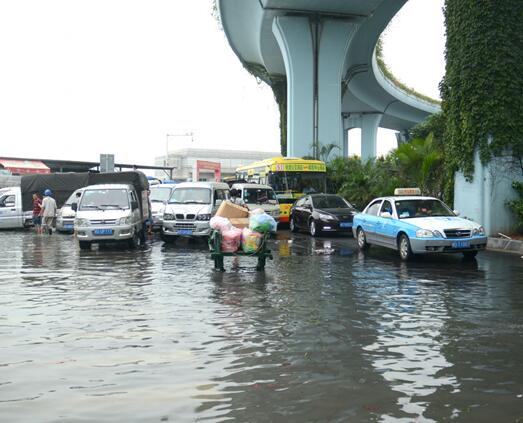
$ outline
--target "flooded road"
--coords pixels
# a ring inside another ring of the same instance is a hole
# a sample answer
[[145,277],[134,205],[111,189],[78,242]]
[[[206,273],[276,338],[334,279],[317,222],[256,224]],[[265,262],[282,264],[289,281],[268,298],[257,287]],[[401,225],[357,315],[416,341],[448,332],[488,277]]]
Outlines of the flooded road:
[[255,259],[226,260],[226,273],[214,272],[205,244],[181,242],[166,246],[157,238],[139,251],[105,248],[81,253],[70,235],[40,236],[17,231],[0,233],[0,422],[52,422],[182,422],[205,421],[262,422],[435,422],[450,420],[468,422],[523,422],[523,259],[515,255],[486,252],[468,264],[456,255],[426,258],[407,264],[399,261],[394,252],[373,247],[366,255],[358,252],[352,238],[312,239],[305,235],[282,232],[270,243],[275,256],[262,274],[254,270]]

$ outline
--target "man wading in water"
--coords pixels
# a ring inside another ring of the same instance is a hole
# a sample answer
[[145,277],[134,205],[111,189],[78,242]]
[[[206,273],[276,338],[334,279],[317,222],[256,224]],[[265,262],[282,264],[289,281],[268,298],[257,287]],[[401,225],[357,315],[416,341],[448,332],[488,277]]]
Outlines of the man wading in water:
[[46,189],[44,192],[44,198],[41,207],[42,211],[41,213],[43,217],[42,226],[42,230],[50,235],[52,234],[52,229],[53,223],[56,213],[57,208],[56,201],[52,197],[52,193],[50,189]]

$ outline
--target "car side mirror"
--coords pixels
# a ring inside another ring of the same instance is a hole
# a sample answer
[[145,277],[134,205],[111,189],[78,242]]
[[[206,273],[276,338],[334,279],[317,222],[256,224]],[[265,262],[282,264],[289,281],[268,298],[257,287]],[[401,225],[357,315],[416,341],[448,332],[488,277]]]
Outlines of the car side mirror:
[[457,210],[453,210],[453,213],[457,216],[461,215],[459,214],[461,213]]
[[131,209],[133,210],[137,210],[139,208],[138,203],[137,201],[132,201],[131,204]]
[[383,218],[387,218],[388,219],[392,218],[392,217],[391,213],[390,213],[386,211],[384,212],[383,212],[379,215]]
[[71,205],[71,209],[76,212],[78,208],[78,204],[74,202]]

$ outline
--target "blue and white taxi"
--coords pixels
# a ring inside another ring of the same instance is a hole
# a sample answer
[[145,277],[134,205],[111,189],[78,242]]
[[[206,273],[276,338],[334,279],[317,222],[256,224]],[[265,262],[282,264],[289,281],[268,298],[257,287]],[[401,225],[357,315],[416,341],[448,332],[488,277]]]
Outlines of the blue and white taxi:
[[479,224],[467,219],[460,217],[441,201],[435,198],[419,196],[420,192],[417,188],[395,189],[395,196],[378,198],[371,201],[363,211],[355,216],[353,220],[353,232],[360,249],[364,250],[373,244],[397,250],[402,260],[407,260],[416,254],[439,253],[462,253],[468,259],[474,258],[480,250],[485,249],[487,243],[487,239],[484,228]]

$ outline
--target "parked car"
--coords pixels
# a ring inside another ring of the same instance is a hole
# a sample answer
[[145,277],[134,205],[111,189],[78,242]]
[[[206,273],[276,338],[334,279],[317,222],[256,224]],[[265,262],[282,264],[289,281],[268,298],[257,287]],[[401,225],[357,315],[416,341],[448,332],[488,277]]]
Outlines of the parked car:
[[353,231],[360,249],[364,250],[373,244],[397,250],[402,260],[407,260],[416,254],[441,253],[462,253],[468,259],[474,258],[478,252],[486,247],[487,241],[484,228],[479,224],[467,219],[458,217],[458,212],[453,211],[441,201],[434,197],[411,196],[396,196],[377,198],[370,202],[363,212],[354,217]]
[[74,191],[66,201],[63,206],[59,209],[57,213],[56,226],[56,230],[60,232],[74,232],[74,221],[76,216],[76,212],[72,208],[72,204],[76,202],[77,204],[80,200],[83,192],[83,188]]
[[173,242],[177,236],[192,237],[204,237],[209,236],[211,230],[209,221],[215,213],[222,201],[229,199],[229,187],[226,183],[218,182],[185,182],[177,185],[174,189],[164,212],[161,236],[165,242]]
[[11,228],[22,228],[31,226],[32,222],[32,210],[24,212],[22,206],[22,196],[20,187],[8,187],[0,190],[0,228],[4,229]]
[[72,203],[72,209],[76,211],[75,228],[80,249],[89,249],[92,243],[102,243],[118,241],[125,241],[132,249],[145,242],[145,224],[149,216],[148,193],[148,184],[145,179],[145,184],[102,184],[85,187],[79,203]]
[[251,211],[255,209],[261,208],[278,222],[280,214],[280,207],[274,190],[268,185],[248,183],[234,183],[231,188],[231,197],[239,198]]
[[163,223],[163,215],[167,204],[172,194],[172,192],[177,184],[173,183],[161,183],[150,187],[151,215],[152,213],[152,226],[153,230],[161,230]]
[[292,232],[296,232],[301,229],[306,230],[314,237],[319,235],[323,232],[344,232],[351,233],[354,215],[358,212],[355,207],[342,197],[334,194],[311,194],[303,197],[296,201],[291,208],[290,215],[289,225]]

